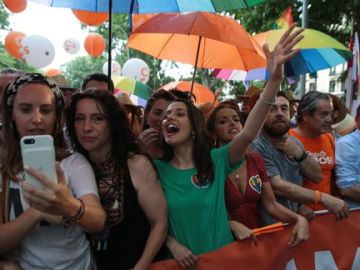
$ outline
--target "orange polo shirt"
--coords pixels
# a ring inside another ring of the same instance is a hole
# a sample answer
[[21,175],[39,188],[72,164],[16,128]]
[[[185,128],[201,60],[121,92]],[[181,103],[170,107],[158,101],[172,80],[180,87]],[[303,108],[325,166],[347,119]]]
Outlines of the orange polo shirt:
[[[319,184],[315,183],[304,177],[304,181],[303,186],[307,188],[320,191],[326,193],[331,194],[332,178],[333,174],[333,170],[335,166],[335,142],[333,134],[329,133],[323,134],[315,138],[311,138],[302,136],[295,131],[295,129],[291,129],[289,132],[290,134],[300,140],[304,146],[306,152],[316,160],[317,160],[321,167],[321,172],[322,178]],[[310,207],[316,210],[324,209],[323,207],[315,206],[311,205]]]

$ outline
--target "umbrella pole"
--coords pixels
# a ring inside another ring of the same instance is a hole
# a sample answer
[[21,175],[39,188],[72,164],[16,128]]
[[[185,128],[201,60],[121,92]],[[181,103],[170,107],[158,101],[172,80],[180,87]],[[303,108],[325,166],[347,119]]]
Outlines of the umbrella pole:
[[108,0],[109,2],[109,12],[108,10],[109,16],[109,24],[108,41],[108,88],[110,91],[111,87],[111,59],[112,39],[112,0]]
[[132,21],[132,17],[134,6],[134,4],[135,0],[131,0],[130,8],[129,13],[129,24],[130,28],[129,35],[132,31],[133,25]]
[[202,37],[200,36],[199,38],[197,50],[195,62],[193,75],[190,92],[192,96],[194,84],[196,73],[198,60],[200,48],[201,41]]

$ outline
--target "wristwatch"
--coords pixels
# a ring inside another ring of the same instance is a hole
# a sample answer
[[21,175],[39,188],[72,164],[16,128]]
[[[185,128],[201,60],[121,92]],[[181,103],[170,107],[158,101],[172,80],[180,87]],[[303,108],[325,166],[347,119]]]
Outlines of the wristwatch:
[[308,153],[304,150],[302,154],[298,159],[294,157],[294,160],[299,163],[303,161],[308,157]]

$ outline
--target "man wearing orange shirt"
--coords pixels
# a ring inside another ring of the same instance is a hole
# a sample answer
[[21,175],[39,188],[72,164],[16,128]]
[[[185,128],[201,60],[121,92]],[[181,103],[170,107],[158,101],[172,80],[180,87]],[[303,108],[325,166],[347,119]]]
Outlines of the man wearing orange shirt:
[[[332,194],[333,180],[333,172],[335,165],[335,144],[333,134],[331,133],[332,117],[332,105],[330,96],[324,93],[312,91],[303,96],[299,103],[297,111],[297,127],[290,130],[290,134],[302,142],[307,153],[320,163],[322,180],[318,183],[304,179],[303,187],[319,191],[319,194],[324,193]],[[311,207],[315,210],[319,210],[323,208],[313,205]]]

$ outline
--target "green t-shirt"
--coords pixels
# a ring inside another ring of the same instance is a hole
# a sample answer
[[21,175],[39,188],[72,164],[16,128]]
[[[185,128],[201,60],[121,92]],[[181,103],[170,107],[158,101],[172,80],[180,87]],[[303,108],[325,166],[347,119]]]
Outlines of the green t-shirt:
[[212,150],[211,155],[214,165],[215,178],[211,184],[207,182],[198,183],[193,177],[198,171],[194,168],[182,170],[175,168],[168,162],[157,160],[155,162],[167,202],[169,210],[169,234],[182,244],[188,248],[195,254],[202,254],[224,246],[233,241],[233,237],[228,222],[224,193],[225,180],[231,169],[229,166],[229,144]]

